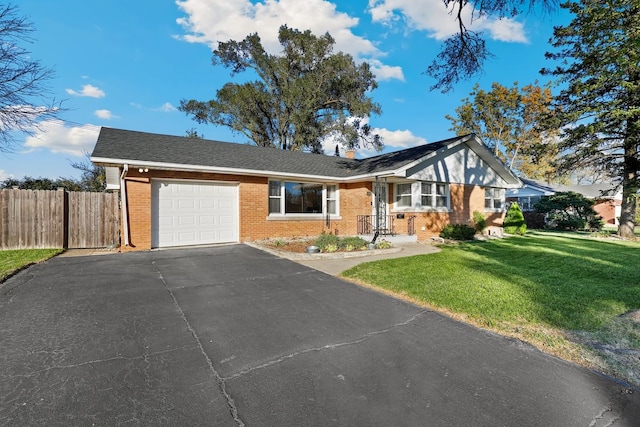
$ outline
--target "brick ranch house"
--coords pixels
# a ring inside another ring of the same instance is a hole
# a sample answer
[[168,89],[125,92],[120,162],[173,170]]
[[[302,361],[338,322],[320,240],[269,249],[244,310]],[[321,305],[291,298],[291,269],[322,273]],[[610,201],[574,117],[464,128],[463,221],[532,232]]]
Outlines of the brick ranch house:
[[102,127],[91,160],[97,165],[106,167],[108,188],[121,191],[122,250],[145,250],[164,247],[254,241],[267,238],[316,236],[325,231],[345,235],[370,235],[374,232],[415,235],[419,242],[439,233],[443,226],[450,223],[469,223],[474,210],[484,213],[490,225],[500,226],[504,215],[505,189],[522,185],[515,175],[497,159],[475,135],[458,137],[363,159],[337,157],[231,143],[124,130]]

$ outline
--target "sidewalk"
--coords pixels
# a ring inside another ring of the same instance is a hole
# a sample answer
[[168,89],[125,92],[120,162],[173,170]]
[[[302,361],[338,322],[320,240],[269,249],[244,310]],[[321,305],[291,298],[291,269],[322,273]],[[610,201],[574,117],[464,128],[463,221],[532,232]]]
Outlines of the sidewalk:
[[439,252],[441,250],[430,243],[420,243],[408,242],[394,244],[394,247],[390,249],[356,252],[348,252],[325,254],[303,254],[271,249],[260,245],[250,244],[249,245],[306,266],[333,276],[339,276],[342,272],[359,264],[367,262],[396,258],[427,254]]

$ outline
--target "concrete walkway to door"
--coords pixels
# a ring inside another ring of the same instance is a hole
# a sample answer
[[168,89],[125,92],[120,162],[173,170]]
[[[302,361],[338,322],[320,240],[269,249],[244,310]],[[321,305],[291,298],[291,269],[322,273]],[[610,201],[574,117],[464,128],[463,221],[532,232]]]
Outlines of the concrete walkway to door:
[[58,257],[20,272],[0,286],[0,425],[88,425],[345,426],[517,426],[634,426],[640,419],[640,395],[602,376],[544,354],[527,345],[462,324],[447,317],[352,284],[310,268],[241,244],[216,247],[74,257]]

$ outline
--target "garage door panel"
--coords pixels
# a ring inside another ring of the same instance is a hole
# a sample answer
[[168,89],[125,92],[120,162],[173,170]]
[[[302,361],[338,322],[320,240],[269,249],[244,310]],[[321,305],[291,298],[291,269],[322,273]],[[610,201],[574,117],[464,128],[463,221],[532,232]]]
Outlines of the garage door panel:
[[178,217],[178,224],[182,226],[192,226],[196,224],[195,218],[191,216],[182,216]]
[[203,200],[202,199],[198,200],[199,207],[202,209],[210,209],[215,208],[216,202],[215,204],[215,200],[211,199],[207,199]]
[[238,242],[238,186],[234,185],[201,182],[193,183],[181,181],[161,181],[153,180],[152,184],[153,194],[152,206],[153,212],[152,246],[157,247]]
[[227,225],[234,224],[235,222],[235,217],[231,216],[226,216],[222,215],[218,217],[219,219],[219,223],[222,225]]
[[215,224],[215,218],[212,216],[207,216],[203,215],[198,218],[199,220],[199,224],[204,225],[211,225]]

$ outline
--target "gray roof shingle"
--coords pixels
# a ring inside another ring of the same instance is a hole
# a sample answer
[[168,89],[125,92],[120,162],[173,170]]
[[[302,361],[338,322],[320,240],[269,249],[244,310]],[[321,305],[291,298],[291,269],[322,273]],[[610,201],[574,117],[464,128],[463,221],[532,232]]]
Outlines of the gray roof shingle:
[[551,183],[547,183],[537,180],[522,178],[520,179],[524,184],[540,188],[546,191],[555,193],[556,192],[573,192],[581,194],[587,198],[595,199],[603,197],[605,198],[612,197],[619,191],[619,187],[614,183],[603,183],[587,185],[566,185]]
[[102,127],[95,147],[91,157],[101,163],[131,163],[154,163],[184,166],[200,166],[214,168],[236,169],[248,171],[344,178],[367,174],[376,174],[396,170],[462,138],[458,137],[364,159],[352,159],[293,151],[287,151],[266,147],[158,134]]

